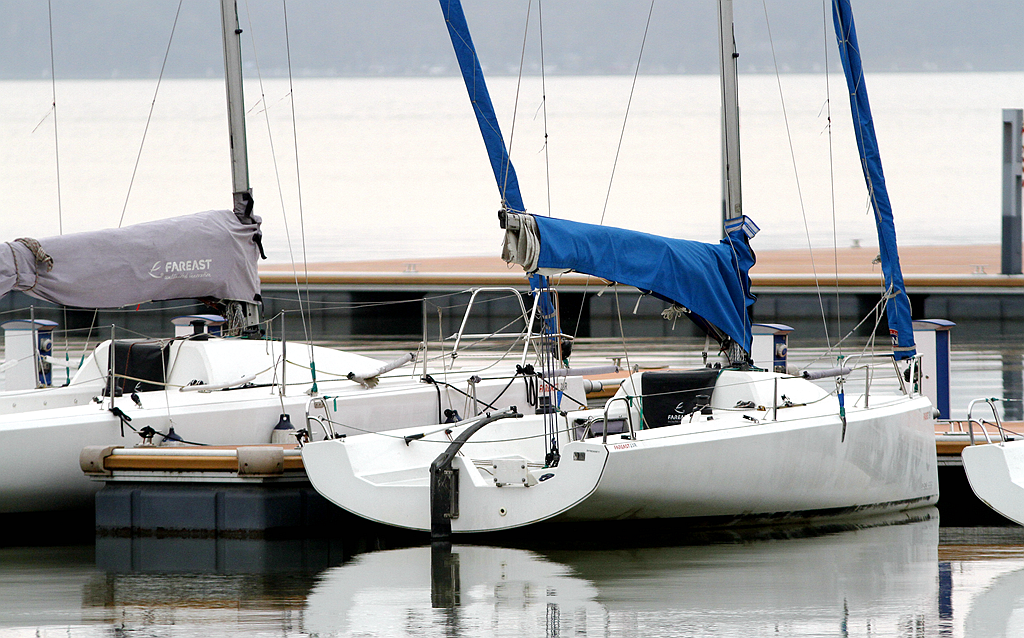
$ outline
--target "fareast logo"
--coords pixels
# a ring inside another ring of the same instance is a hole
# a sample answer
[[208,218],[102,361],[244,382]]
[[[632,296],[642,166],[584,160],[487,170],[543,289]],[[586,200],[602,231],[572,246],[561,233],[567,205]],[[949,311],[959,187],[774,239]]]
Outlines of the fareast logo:
[[155,262],[149,272],[150,277],[158,279],[194,279],[211,277],[212,259],[200,259],[198,260],[161,261]]

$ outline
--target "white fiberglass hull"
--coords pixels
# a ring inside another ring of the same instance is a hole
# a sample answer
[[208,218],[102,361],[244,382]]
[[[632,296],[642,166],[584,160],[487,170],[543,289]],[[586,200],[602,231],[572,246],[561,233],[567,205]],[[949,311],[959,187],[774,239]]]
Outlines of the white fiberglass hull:
[[637,440],[610,442],[606,469],[593,496],[563,516],[562,520],[608,520],[632,518],[754,518],[803,517],[904,509],[936,503],[938,492],[931,405],[925,398],[870,410],[850,412],[844,441],[840,418],[830,415],[793,422],[739,423],[735,427],[699,432],[670,432],[676,428],[661,428],[638,433]]
[[[494,531],[551,519],[565,521],[672,518],[703,519],[711,523],[727,523],[734,519],[814,518],[902,510],[933,504],[939,499],[931,403],[925,398],[894,397],[869,409],[848,409],[845,431],[834,401],[822,400],[779,410],[774,421],[765,411],[719,412],[711,419],[699,415],[687,423],[636,431],[633,439],[618,434],[562,443],[560,465],[544,469],[543,416],[507,419],[485,427],[465,445],[454,466],[459,470],[459,517],[451,520],[452,532]],[[332,502],[364,518],[411,529],[430,530],[429,464],[449,445],[449,437],[429,436],[405,443],[401,436],[420,433],[402,429],[386,437],[369,435],[306,445],[302,451],[306,469],[315,488]],[[496,486],[493,459],[522,459],[530,467],[525,485]],[[786,379],[789,396],[797,396],[803,380]],[[732,406],[735,388],[715,390]],[[574,418],[571,413],[560,428],[567,433]]]
[[[449,385],[429,384],[400,371],[381,377],[375,387],[366,387],[345,378],[346,372],[379,368],[384,363],[356,354],[315,347],[319,394],[312,398],[307,347],[295,347],[289,352],[288,391],[280,397],[280,342],[213,339],[182,344],[170,353],[167,388],[137,393],[141,407],[126,394],[115,398],[114,405],[132,420],[124,425],[111,410],[110,396],[103,396],[106,383],[103,369],[90,358],[69,386],[0,394],[0,514],[57,510],[92,506],[94,494],[103,484],[84,475],[78,460],[83,447],[105,445],[132,447],[143,442],[137,432],[148,426],[157,432],[152,444],[160,445],[171,427],[183,441],[205,445],[268,445],[282,414],[288,414],[295,430],[308,429],[311,439],[323,439],[328,430],[344,435],[412,425],[437,427],[445,409],[455,409],[464,414],[474,409],[468,394],[499,408],[527,405],[524,383],[510,384],[507,378],[490,378],[467,386],[467,374],[447,376]],[[180,390],[194,380],[213,387],[245,378],[253,386],[236,386],[205,392]],[[583,401],[582,381],[575,379],[572,395]],[[97,358],[106,362],[105,344],[97,349]]]
[[998,513],[1020,525],[1024,525],[1024,441],[1012,441],[966,447],[962,452],[963,465],[972,489],[981,500]]
[[[592,494],[600,480],[608,453],[604,446],[576,442],[565,446],[563,453],[572,457],[574,452],[582,455],[577,463],[547,469],[514,452],[532,449],[543,458],[543,443],[534,437],[509,450],[506,442],[522,433],[512,418],[493,424],[464,448],[471,456],[456,456],[453,466],[459,473],[458,501],[460,514],[451,521],[452,530],[458,532],[496,531],[518,527],[549,519],[576,506]],[[444,435],[405,442],[403,436],[423,433],[405,429],[392,432],[305,444],[302,454],[308,477],[316,490],[333,503],[363,518],[394,526],[420,530],[430,530],[430,463],[451,444]],[[530,487],[495,486],[495,472],[480,459],[509,459],[522,458]]]

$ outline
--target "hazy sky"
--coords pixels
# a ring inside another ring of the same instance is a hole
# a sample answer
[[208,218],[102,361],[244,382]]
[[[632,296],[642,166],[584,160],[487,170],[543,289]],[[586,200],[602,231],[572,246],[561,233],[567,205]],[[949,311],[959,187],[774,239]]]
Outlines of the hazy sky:
[[[287,4],[292,67],[297,76],[454,74],[457,69],[436,0],[290,0]],[[532,0],[465,0],[466,13],[485,67],[490,74],[515,73],[519,69],[528,10],[532,5],[525,57],[528,73],[540,68],[538,24],[543,24],[545,67],[549,73],[576,74],[633,73],[651,4],[644,0]],[[866,68],[872,71],[979,71],[1024,70],[1024,3],[1020,0],[861,0],[854,3]],[[160,71],[179,0],[52,0],[54,65],[57,78],[155,77]],[[741,71],[771,71],[773,46],[781,71],[812,71],[836,63],[830,25],[827,49],[824,45],[823,0],[735,0]],[[716,73],[716,3],[712,0],[659,0],[655,3],[641,68],[646,73]],[[37,0],[0,0],[0,78],[44,78],[50,75],[48,3]],[[183,0],[165,73],[169,77],[202,77],[222,75],[218,0]],[[281,0],[240,0],[238,9],[246,31],[242,39],[249,68],[258,64],[265,75],[283,75],[287,69],[283,10]],[[538,20],[538,3],[543,11],[543,22]]]

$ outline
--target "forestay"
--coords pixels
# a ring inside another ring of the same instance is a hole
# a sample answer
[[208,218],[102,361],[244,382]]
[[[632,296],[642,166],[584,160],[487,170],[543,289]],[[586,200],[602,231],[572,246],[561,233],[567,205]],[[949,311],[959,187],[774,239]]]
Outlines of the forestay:
[[36,240],[17,239],[0,246],[0,298],[13,289],[61,305],[90,308],[113,308],[155,300],[209,297],[224,300],[252,301],[259,293],[257,262],[259,255],[260,220],[258,216],[244,217],[246,223],[230,210],[214,210],[120,228],[72,234]]

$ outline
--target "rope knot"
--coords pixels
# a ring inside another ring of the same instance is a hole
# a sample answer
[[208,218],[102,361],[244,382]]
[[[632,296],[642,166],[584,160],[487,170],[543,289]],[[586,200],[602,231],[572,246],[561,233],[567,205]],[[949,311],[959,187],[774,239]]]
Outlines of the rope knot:
[[53,259],[43,249],[39,241],[32,238],[18,238],[15,241],[24,245],[31,251],[35,259],[36,263],[44,265],[47,272],[51,271],[53,267]]

